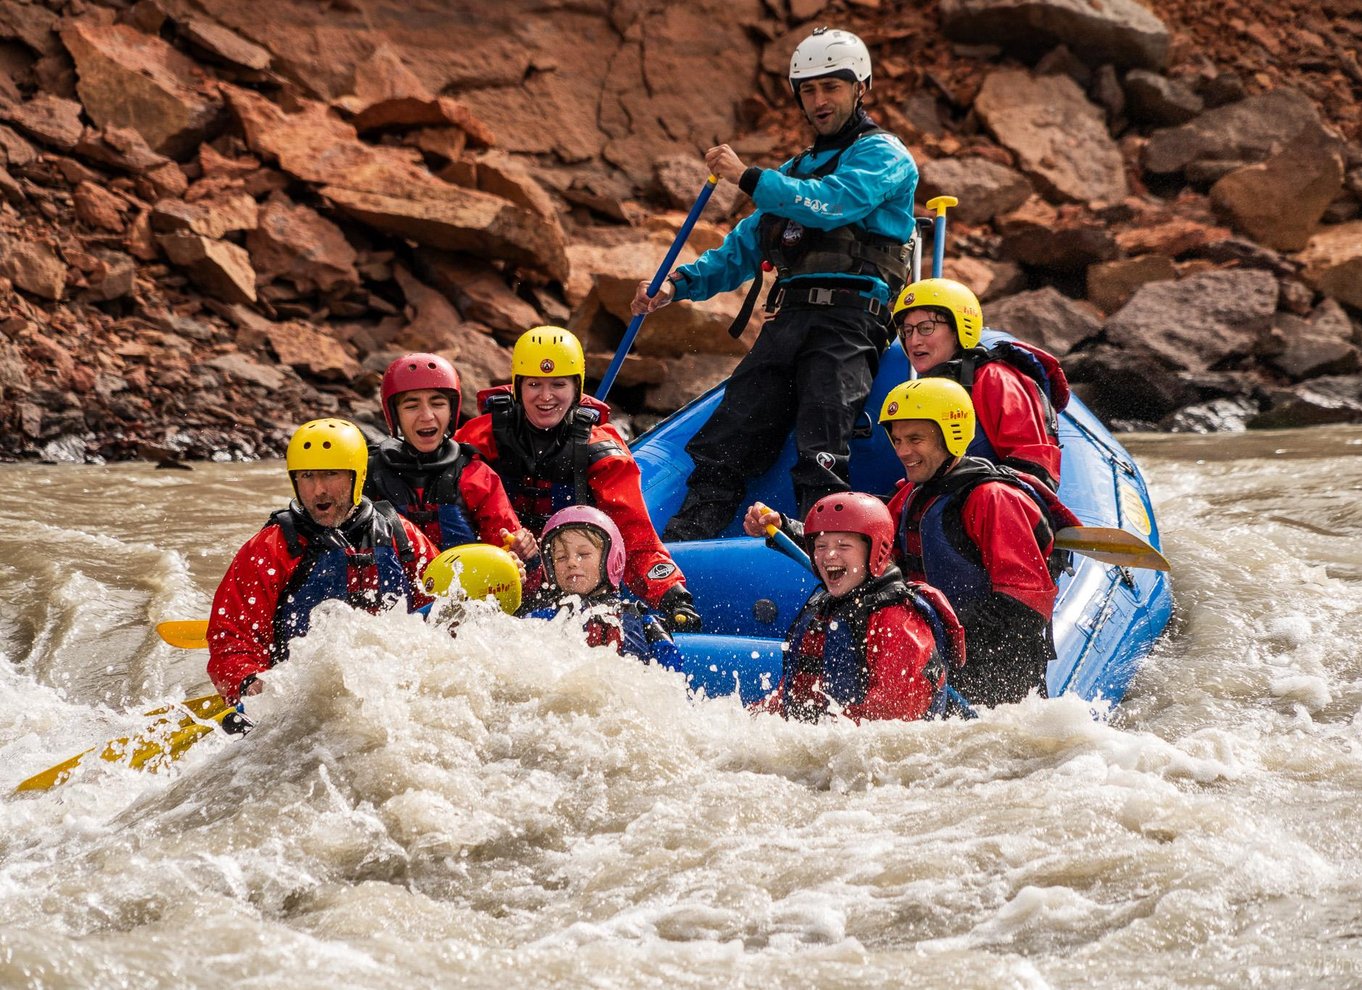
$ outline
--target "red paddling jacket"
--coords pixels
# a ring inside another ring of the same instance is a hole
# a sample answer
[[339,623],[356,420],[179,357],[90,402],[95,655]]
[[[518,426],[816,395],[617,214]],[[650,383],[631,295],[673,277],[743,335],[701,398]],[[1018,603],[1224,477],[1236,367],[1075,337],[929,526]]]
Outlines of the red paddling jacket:
[[460,426],[454,438],[475,448],[500,476],[514,510],[523,524],[539,536],[549,516],[568,505],[583,504],[599,508],[618,526],[626,548],[625,586],[654,608],[669,589],[684,582],[684,576],[658,538],[641,492],[639,468],[622,437],[608,422],[609,406],[587,395],[553,430],[536,430],[525,420],[522,407],[512,399],[512,385],[502,385],[478,392],[479,407],[488,411]]
[[287,658],[291,639],[307,634],[312,610],[324,600],[339,600],[373,613],[389,601],[403,600],[411,612],[432,601],[422,588],[421,574],[439,552],[418,528],[398,516],[388,503],[371,503],[366,497],[341,527],[320,528],[294,500],[287,509],[274,513],[265,527],[238,550],[215,594],[207,633],[210,655],[207,672],[225,701],[235,704],[247,682]]
[[1039,479],[968,456],[945,473],[918,487],[904,482],[888,505],[896,525],[895,555],[907,578],[933,584],[947,596],[965,629],[970,661],[953,683],[969,701],[990,705],[1020,699],[1031,689],[1046,693],[1046,667],[1055,655],[1051,622],[1057,591],[1055,579],[1064,561],[1054,553],[1054,532],[1081,523]]
[[935,588],[905,582],[899,569],[893,566],[839,598],[822,587],[811,596],[787,632],[781,683],[758,708],[803,721],[820,721],[836,706],[840,713],[858,722],[864,719],[920,719],[927,715],[945,683],[948,670],[966,662],[964,637],[952,609]]

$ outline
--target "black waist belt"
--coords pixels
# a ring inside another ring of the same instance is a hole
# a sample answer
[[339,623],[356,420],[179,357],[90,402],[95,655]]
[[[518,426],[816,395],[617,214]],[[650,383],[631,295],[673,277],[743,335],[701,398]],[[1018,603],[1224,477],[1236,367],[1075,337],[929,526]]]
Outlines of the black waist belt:
[[876,317],[888,312],[888,305],[876,298],[866,296],[855,290],[820,287],[797,287],[782,287],[769,296],[765,308],[771,312],[786,307],[843,307],[864,310]]

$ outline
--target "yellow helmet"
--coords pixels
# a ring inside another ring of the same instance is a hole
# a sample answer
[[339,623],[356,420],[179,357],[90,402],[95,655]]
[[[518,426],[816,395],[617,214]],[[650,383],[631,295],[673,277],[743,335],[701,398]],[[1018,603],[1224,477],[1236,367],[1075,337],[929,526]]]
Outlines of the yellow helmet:
[[577,337],[568,330],[553,326],[541,326],[530,329],[521,335],[514,346],[512,358],[512,373],[514,377],[577,377],[580,394],[585,392],[585,362],[583,348]]
[[356,506],[360,502],[367,472],[368,450],[365,438],[357,426],[346,420],[327,418],[308,422],[299,427],[291,439],[286,452],[286,468],[297,495],[295,473],[303,470],[322,471],[349,471],[353,473],[352,504]]
[[422,578],[428,593],[439,596],[450,596],[456,582],[466,598],[476,600],[493,596],[504,612],[513,615],[519,609],[522,598],[522,586],[516,560],[507,550],[487,544],[474,543],[454,547],[442,552],[427,567]]
[[929,307],[940,308],[949,312],[953,319],[959,343],[964,348],[973,348],[979,343],[983,326],[981,305],[973,292],[960,282],[943,278],[929,278],[909,284],[900,293],[893,309],[893,319],[896,327],[901,323],[901,314],[913,309]]
[[931,420],[940,428],[948,452],[954,457],[963,456],[975,434],[976,418],[970,395],[961,385],[950,379],[933,377],[907,381],[893,388],[886,396],[879,419],[882,425],[905,420]]

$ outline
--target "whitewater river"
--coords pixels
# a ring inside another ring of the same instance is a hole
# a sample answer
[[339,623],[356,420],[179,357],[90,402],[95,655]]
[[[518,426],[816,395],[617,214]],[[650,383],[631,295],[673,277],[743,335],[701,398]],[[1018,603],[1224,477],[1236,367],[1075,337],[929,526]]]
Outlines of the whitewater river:
[[577,645],[565,628],[479,615],[453,639],[413,617],[327,613],[251,708],[259,727],[245,740],[209,736],[169,772],[152,776],[101,763],[50,793],[11,795],[14,783],[86,747],[143,724],[136,712],[205,691],[204,653],[174,650],[154,638],[155,621],[203,617],[229,556],[287,496],[281,465],[199,465],[191,472],[115,467],[0,466],[0,987],[272,988],[579,987],[1356,988],[1362,980],[1362,430],[1330,429],[1242,436],[1126,438],[1150,479],[1179,603],[1172,628],[1107,722],[1075,699],[1033,700],[966,723],[807,726],[748,716],[731,698],[690,703],[678,676]]

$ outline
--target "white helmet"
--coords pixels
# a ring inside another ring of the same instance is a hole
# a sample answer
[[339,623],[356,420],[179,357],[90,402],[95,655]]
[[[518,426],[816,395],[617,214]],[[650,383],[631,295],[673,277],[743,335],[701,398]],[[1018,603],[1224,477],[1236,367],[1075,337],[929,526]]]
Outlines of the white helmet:
[[864,84],[867,90],[871,87],[872,67],[870,54],[864,42],[857,36],[844,30],[819,27],[796,47],[791,57],[789,79],[792,90],[798,95],[798,86],[801,81],[828,76],[835,76]]

